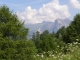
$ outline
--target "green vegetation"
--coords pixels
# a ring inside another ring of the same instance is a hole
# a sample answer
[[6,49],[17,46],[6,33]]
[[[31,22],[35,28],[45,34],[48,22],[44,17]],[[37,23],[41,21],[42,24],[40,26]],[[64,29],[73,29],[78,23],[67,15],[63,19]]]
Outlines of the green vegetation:
[[[44,52],[40,54],[42,55],[39,54],[36,54],[35,56],[36,60],[80,60],[80,52],[79,54],[80,50],[80,46],[79,48],[80,44],[80,43],[76,42],[72,43],[69,43],[65,46],[67,47],[63,47],[62,48],[61,50],[62,52],[59,52],[56,51],[55,55],[53,51]],[[64,51],[62,50],[66,48],[67,52],[65,55],[63,52]],[[48,54],[48,56],[45,55]]]
[[27,39],[28,29],[24,27],[24,24],[23,26],[24,23],[21,23],[17,17],[16,14],[12,13],[12,11],[10,11],[8,7],[4,5],[2,6],[0,6],[0,60],[28,60],[32,59],[33,60],[33,57],[36,51],[36,49],[35,45],[32,41],[28,40]]
[[76,14],[76,16],[75,16],[73,21],[71,23],[67,28],[63,27],[59,29],[56,33],[52,32],[54,33],[49,33],[48,29],[47,31],[46,29],[43,33],[39,34],[41,33],[37,31],[35,34],[34,32],[31,40],[28,40],[27,38],[28,32],[28,28],[25,28],[24,26],[24,22],[20,22],[17,16],[11,11],[10,10],[7,6],[3,5],[4,6],[0,6],[0,60],[80,60],[80,31],[79,33],[80,29],[79,30],[80,26],[80,14]]
[[17,14],[12,13],[12,11],[10,11],[8,7],[4,5],[0,7],[0,34],[2,34],[2,38],[7,38],[16,40],[17,39],[22,39],[26,38],[28,31],[29,30],[22,25],[24,24],[20,22],[16,15]]

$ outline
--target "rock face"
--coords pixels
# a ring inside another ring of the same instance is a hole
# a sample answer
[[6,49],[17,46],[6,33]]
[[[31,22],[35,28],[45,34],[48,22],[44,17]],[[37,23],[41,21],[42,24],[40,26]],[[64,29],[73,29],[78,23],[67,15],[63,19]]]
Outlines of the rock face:
[[56,31],[58,30],[63,26],[67,27],[70,23],[71,21],[68,19],[58,19],[53,22],[49,22],[43,21],[42,23],[34,24],[25,24],[25,27],[28,28],[29,28],[29,35],[32,35],[34,33],[32,32],[40,31],[40,33],[41,33],[46,30],[48,30],[50,33],[54,31],[54,32],[58,32]]

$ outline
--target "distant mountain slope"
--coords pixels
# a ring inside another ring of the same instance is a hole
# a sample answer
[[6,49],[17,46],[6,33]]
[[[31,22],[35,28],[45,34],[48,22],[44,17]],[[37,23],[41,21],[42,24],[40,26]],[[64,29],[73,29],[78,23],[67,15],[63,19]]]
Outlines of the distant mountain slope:
[[58,31],[60,27],[61,28],[63,26],[67,27],[70,23],[70,20],[68,19],[58,19],[53,22],[45,22],[45,21],[41,23],[35,24],[25,24],[25,27],[28,28],[29,28],[29,35],[32,35],[32,33],[38,31],[42,32],[46,30],[50,31],[48,32],[54,32],[52,31],[57,32],[57,29]]

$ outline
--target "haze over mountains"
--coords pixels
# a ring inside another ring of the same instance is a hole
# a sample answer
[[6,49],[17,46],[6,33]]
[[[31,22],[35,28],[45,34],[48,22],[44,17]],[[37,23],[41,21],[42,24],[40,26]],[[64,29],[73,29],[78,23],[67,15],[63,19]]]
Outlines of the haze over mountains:
[[38,31],[41,33],[46,30],[48,30],[50,33],[54,31],[54,32],[58,32],[56,31],[58,30],[63,26],[67,27],[70,23],[71,22],[70,19],[66,18],[67,19],[58,19],[53,22],[49,22],[43,21],[42,23],[32,24],[25,24],[25,27],[28,28],[29,28],[29,35],[30,35],[34,34],[32,33]]

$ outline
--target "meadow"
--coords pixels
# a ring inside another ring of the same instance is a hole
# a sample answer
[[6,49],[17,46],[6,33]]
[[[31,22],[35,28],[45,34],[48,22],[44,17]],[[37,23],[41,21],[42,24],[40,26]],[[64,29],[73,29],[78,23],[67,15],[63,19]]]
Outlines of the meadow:
[[[35,60],[80,60],[80,43],[76,42],[72,43],[68,44],[70,43],[68,43],[65,48],[64,46],[61,51],[62,51],[62,52],[59,52],[59,54],[56,50],[56,54],[53,54],[53,51],[44,52],[40,54],[37,54],[33,57],[35,57]],[[63,50],[64,49],[66,48],[66,53],[63,53]],[[58,46],[58,48],[59,48],[59,47]]]

